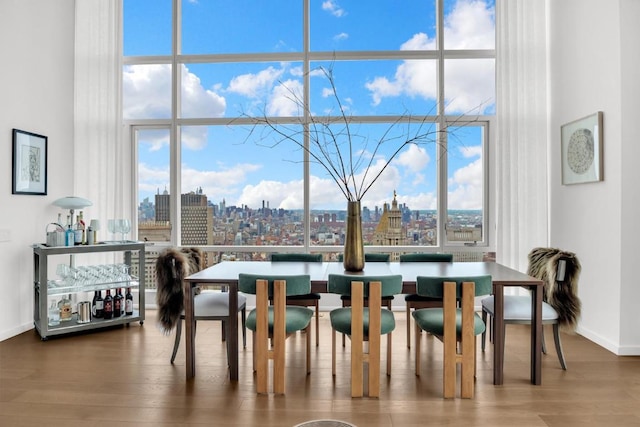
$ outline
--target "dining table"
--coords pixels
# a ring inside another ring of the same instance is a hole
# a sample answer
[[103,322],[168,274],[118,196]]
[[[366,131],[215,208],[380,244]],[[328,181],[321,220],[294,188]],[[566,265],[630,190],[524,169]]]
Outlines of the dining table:
[[[393,262],[376,262],[366,263],[362,272],[346,272],[341,262],[281,262],[259,261],[223,261],[189,276],[184,280],[191,286],[185,286],[186,379],[195,378],[195,322],[193,309],[194,287],[198,285],[221,285],[226,287],[229,293],[229,313],[237,313],[238,295],[238,277],[240,273],[275,275],[294,275],[305,274],[310,276],[312,292],[327,293],[327,283],[329,274],[344,274],[356,277],[367,275],[376,276],[398,274],[403,275],[403,293],[407,294],[416,293],[417,276],[444,277],[491,275],[495,302],[494,331],[503,331],[504,289],[508,287],[520,287],[528,289],[531,293],[532,314],[531,321],[530,382],[539,386],[542,382],[542,298],[544,282],[512,268],[495,262],[413,262],[409,263]],[[228,322],[227,344],[230,348],[228,364],[230,381],[238,381],[238,316],[230,315]],[[498,385],[503,384],[504,344],[504,333],[494,333],[493,368],[493,384]]]

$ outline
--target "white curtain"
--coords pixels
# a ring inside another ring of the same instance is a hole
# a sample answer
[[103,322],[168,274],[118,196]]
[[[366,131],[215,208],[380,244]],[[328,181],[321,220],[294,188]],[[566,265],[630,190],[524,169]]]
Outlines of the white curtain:
[[534,247],[548,245],[548,194],[547,153],[548,149],[547,108],[547,68],[546,49],[547,37],[545,0],[498,0],[496,4],[497,58],[497,151],[496,155],[497,173],[497,261],[522,271],[527,271],[527,253]]
[[107,218],[131,218],[131,154],[122,136],[120,99],[121,49],[121,0],[82,0],[75,2],[76,11],[75,20],[75,115],[74,138],[74,195],[85,197],[93,202],[93,206],[86,209],[90,214],[84,218],[101,220],[100,238],[105,239],[109,238],[106,226]]

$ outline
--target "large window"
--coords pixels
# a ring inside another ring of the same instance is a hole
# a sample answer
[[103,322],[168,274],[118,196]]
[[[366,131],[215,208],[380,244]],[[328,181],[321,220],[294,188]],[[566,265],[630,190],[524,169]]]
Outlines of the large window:
[[[381,247],[391,241],[385,221],[400,215],[403,229],[392,240],[406,251],[423,250],[452,251],[491,247],[489,228],[491,222],[489,172],[491,141],[490,125],[495,111],[495,33],[494,0],[371,0],[293,0],[216,2],[205,0],[124,0],[123,116],[131,131],[137,160],[138,236],[142,239],[188,245],[220,246],[219,251],[262,252],[289,245],[320,252],[340,251],[345,231],[346,200],[325,169],[304,151],[318,124],[326,124],[318,134],[329,135],[343,148],[350,144],[358,179],[364,182],[383,171],[362,200],[365,244]],[[420,134],[420,138],[405,147],[389,162],[401,143]]]

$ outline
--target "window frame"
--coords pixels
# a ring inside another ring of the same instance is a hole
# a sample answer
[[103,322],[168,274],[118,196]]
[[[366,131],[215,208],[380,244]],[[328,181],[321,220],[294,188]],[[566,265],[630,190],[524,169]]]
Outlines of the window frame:
[[[232,121],[236,125],[251,124],[251,119],[240,117],[181,118],[181,65],[191,63],[208,63],[277,62],[284,61],[301,62],[303,66],[304,100],[309,103],[309,64],[315,61],[394,60],[400,61],[416,59],[435,60],[437,64],[437,80],[438,90],[436,122],[440,127],[460,117],[445,116],[444,81],[444,64],[447,59],[474,59],[487,58],[495,60],[495,49],[461,50],[442,49],[444,21],[444,0],[436,0],[437,46],[435,50],[413,51],[310,51],[309,32],[309,0],[302,0],[304,5],[303,31],[304,49],[299,52],[223,54],[195,54],[184,55],[180,53],[181,15],[181,0],[172,0],[172,28],[173,34],[172,55],[132,56],[122,56],[122,66],[145,64],[171,64],[171,119],[125,119],[124,124],[132,145],[133,164],[132,177],[133,183],[137,183],[138,171],[137,145],[133,143],[135,129],[158,127],[170,129],[170,194],[181,194],[180,157],[180,130],[182,126],[226,126]],[[447,208],[447,153],[438,156],[437,167],[438,227],[438,246],[419,246],[411,245],[394,247],[394,252],[437,251],[494,251],[495,233],[495,218],[491,206],[495,190],[492,154],[495,146],[493,129],[494,115],[473,116],[474,122],[484,125],[485,140],[483,146],[484,179],[483,200],[483,240],[472,245],[462,242],[447,242],[445,231]],[[298,250],[318,252],[336,252],[336,246],[318,246],[310,244],[310,231],[309,174],[308,153],[304,152],[304,183],[305,237],[303,246],[208,246],[209,250],[237,252],[266,252],[288,250]],[[179,246],[181,238],[179,225],[180,197],[172,197],[171,217],[177,219],[171,230],[171,243]],[[379,123],[388,123],[398,116],[367,116],[358,118],[364,122]],[[133,194],[134,199],[132,216],[136,218],[139,204],[137,184]],[[298,118],[278,118],[273,120],[297,124]],[[366,246],[373,251],[383,251],[385,246]]]

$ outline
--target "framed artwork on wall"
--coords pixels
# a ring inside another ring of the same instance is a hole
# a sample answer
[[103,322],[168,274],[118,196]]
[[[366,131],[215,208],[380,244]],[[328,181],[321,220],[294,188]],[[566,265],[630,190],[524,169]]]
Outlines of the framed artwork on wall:
[[562,185],[565,185],[603,181],[603,112],[598,112],[561,126]]
[[47,195],[47,147],[48,137],[17,129],[13,129],[13,151],[12,174],[12,194],[35,195]]

